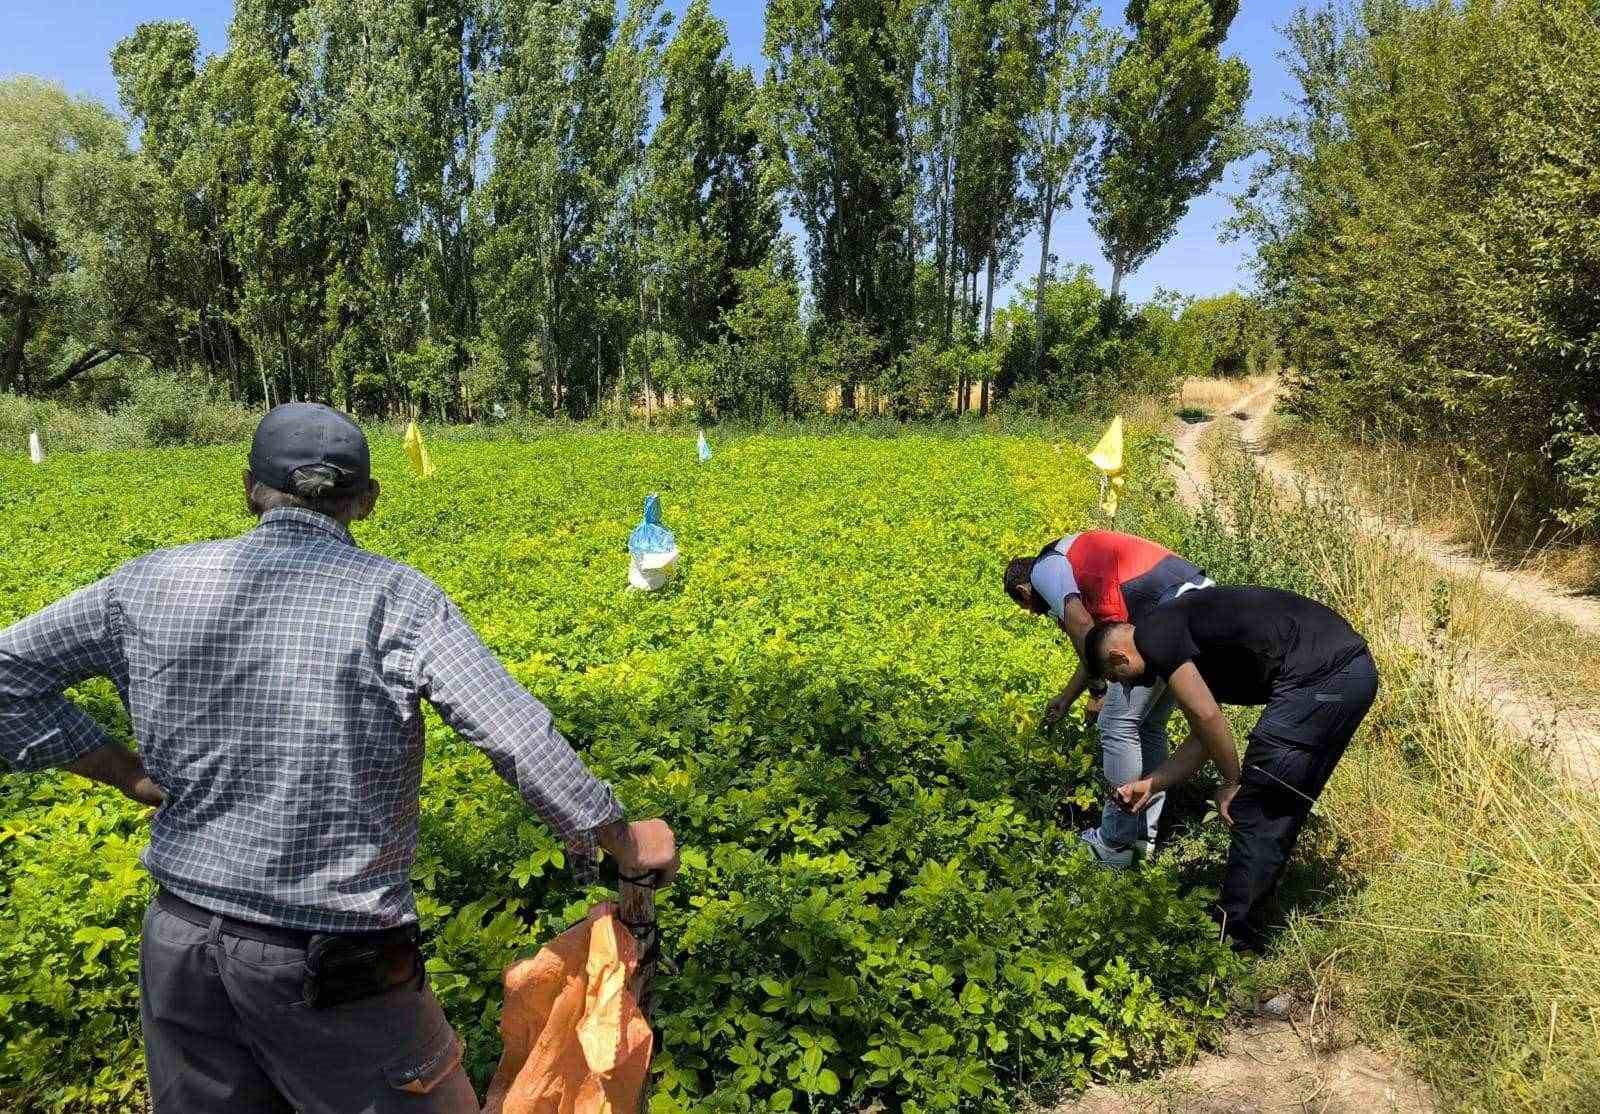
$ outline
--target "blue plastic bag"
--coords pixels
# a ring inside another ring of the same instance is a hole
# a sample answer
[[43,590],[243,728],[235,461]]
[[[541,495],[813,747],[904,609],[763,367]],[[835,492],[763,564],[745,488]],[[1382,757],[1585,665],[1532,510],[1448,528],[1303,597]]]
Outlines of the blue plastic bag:
[[631,554],[638,559],[648,554],[657,554],[677,551],[674,534],[662,524],[659,495],[651,493],[645,501],[643,518],[630,534],[628,545]]
[[657,494],[651,494],[646,499],[643,519],[630,534],[628,544],[631,558],[628,583],[635,589],[651,591],[663,586],[672,576],[678,555],[675,537],[661,522],[660,500]]

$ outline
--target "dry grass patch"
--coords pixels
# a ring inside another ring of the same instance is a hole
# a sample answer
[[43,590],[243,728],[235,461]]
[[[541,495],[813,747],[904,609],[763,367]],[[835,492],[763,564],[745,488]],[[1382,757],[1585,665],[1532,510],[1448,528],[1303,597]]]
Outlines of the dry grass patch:
[[1221,416],[1231,412],[1238,403],[1272,382],[1270,375],[1234,378],[1188,378],[1180,382],[1173,404],[1180,410],[1191,408],[1202,410],[1213,416]]
[[1222,499],[1210,529],[1225,531],[1232,573],[1305,591],[1332,603],[1368,637],[1384,679],[1380,701],[1317,810],[1326,837],[1316,843],[1336,860],[1324,873],[1357,879],[1354,888],[1300,905],[1266,973],[1318,1001],[1338,1001],[1374,1041],[1400,1034],[1420,1068],[1458,1110],[1600,1110],[1600,796],[1555,773],[1539,748],[1469,693],[1477,682],[1462,671],[1525,643],[1561,683],[1595,670],[1561,638],[1527,633],[1510,616],[1495,617],[1390,541],[1359,527],[1353,510],[1323,501],[1287,501],[1236,454],[1212,461]]
[[1549,493],[1540,492],[1501,459],[1465,464],[1456,446],[1402,444],[1394,441],[1354,442],[1293,419],[1274,415],[1264,423],[1261,448],[1284,455],[1319,483],[1345,491],[1364,508],[1422,530],[1500,566],[1537,572],[1562,588],[1576,592],[1600,592],[1600,547],[1558,523],[1545,510]]

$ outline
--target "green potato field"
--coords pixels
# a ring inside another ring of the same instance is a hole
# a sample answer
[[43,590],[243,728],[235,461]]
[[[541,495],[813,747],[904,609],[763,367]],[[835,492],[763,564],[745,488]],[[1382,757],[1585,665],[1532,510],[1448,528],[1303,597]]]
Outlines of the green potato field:
[[[1161,864],[1120,875],[1097,870],[1074,838],[1101,793],[1097,745],[1078,723],[1042,735],[1037,714],[1071,669],[1072,652],[1048,624],[1018,611],[999,589],[1004,558],[1097,519],[1095,477],[1078,444],[1035,437],[802,435],[716,439],[711,462],[697,463],[692,438],[591,432],[518,441],[435,441],[433,478],[416,479],[392,436],[377,438],[375,469],[385,488],[375,517],[354,527],[359,544],[417,566],[439,583],[636,815],[665,815],[685,846],[683,875],[659,900],[667,968],[657,981],[656,1110],[1009,1110],[1027,1090],[1043,1096],[1188,1052],[1224,1011],[1223,984],[1236,968],[1193,895]],[[66,774],[0,779],[0,1109],[139,1110],[143,1100],[137,1012],[137,926],[151,883],[137,863],[146,821],[137,806]],[[591,898],[569,881],[560,846],[478,754],[431,717],[416,884],[435,988],[467,1045],[469,1067],[480,1089],[497,1058],[499,971],[577,918]],[[0,460],[0,627],[151,549],[243,531],[242,447]],[[654,595],[626,591],[627,536],[653,490],[682,551],[677,582]],[[77,694],[109,724],[122,715],[111,688],[92,684]]]

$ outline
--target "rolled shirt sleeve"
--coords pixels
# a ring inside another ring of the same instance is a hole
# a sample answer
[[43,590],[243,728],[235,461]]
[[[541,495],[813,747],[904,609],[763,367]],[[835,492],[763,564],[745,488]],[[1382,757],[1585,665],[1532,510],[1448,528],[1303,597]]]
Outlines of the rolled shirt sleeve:
[[113,626],[112,582],[107,578],[77,592],[0,632],[0,763],[10,770],[28,771],[68,765],[110,741],[105,731],[89,714],[62,695],[68,687],[95,676],[109,676],[123,694],[127,690],[126,665]]
[[441,597],[432,614],[422,623],[415,652],[420,695],[434,706],[444,721],[488,756],[501,777],[516,787],[527,804],[575,849],[593,846],[593,831],[622,818],[622,811],[610,786],[592,774],[554,724],[550,711],[513,679],[448,598]]

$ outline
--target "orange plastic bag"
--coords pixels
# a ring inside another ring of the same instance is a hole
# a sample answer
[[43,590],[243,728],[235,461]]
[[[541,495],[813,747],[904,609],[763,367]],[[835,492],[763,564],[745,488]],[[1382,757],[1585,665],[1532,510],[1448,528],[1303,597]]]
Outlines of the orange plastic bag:
[[515,963],[504,972],[505,997],[501,1023],[504,1051],[487,1093],[484,1114],[635,1114],[639,1110],[653,1047],[653,1034],[628,985],[637,965],[636,942],[608,906],[599,906],[582,922],[563,933],[532,958]]

